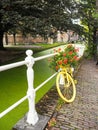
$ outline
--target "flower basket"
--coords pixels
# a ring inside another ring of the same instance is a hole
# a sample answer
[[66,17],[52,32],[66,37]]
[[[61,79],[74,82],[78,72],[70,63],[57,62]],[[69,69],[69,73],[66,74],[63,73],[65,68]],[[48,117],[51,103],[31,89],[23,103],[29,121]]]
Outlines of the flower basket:
[[62,67],[60,66],[68,68],[70,67],[74,68],[77,67],[78,64],[80,59],[78,55],[78,53],[79,49],[76,49],[72,44],[69,44],[63,49],[60,48],[56,50],[55,48],[54,53],[57,53],[58,51],[58,54],[51,58],[50,61],[50,65],[49,65],[53,70],[57,71]]

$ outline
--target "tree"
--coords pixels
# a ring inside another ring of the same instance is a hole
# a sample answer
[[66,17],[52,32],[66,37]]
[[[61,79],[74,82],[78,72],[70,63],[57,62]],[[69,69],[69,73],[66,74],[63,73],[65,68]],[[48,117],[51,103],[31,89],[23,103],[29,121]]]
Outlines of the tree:
[[96,8],[96,0],[91,1],[93,0],[81,0],[79,4],[79,12],[78,14],[80,15],[81,23],[84,27],[84,35],[88,42],[89,54],[93,56],[97,55],[96,54],[96,49],[95,38],[96,30],[98,25],[94,16]]
[[12,7],[12,5],[11,0],[2,0],[0,3],[0,49],[3,49],[3,37],[4,33],[8,31],[9,29],[17,27],[17,26],[19,23],[19,21],[18,21],[21,17],[19,13],[15,11],[14,10]]
[[2,0],[0,3],[0,49],[3,49],[3,37],[4,33],[12,30],[13,31],[14,29],[16,33],[16,30],[21,31],[25,36],[28,32],[29,33],[34,36],[38,34],[47,38],[49,36],[53,36],[56,32],[57,30],[64,31],[65,31],[72,28],[76,30],[76,25],[73,25],[72,21],[72,17],[76,15],[71,15],[73,14],[71,13],[75,14],[72,8],[74,9],[76,5],[76,2],[73,0],[67,1],[69,0],[55,0],[57,1],[51,0]]
[[17,1],[19,0],[13,1],[15,0],[2,0],[0,3],[0,49],[3,49],[3,36],[5,32],[7,32],[12,29],[12,30],[16,30],[18,27],[18,30],[23,30],[25,25],[26,25],[27,20],[28,18],[28,24],[27,24],[29,27],[29,29],[28,28],[27,32],[31,30],[29,30],[30,29],[30,25],[29,20],[33,20],[35,16],[37,19],[37,17],[41,17],[41,13],[43,13],[43,12],[40,7],[37,6],[39,6],[38,1],[40,4],[41,0],[38,0],[37,2],[34,0],[29,0],[27,1],[23,0]]

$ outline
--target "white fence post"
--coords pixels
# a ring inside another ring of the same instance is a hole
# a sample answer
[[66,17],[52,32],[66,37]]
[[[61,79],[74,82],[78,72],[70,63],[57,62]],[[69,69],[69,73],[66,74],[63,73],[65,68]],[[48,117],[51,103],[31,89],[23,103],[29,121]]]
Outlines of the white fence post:
[[32,57],[33,51],[31,50],[27,50],[26,52],[27,58],[26,56],[25,60],[27,63],[27,68],[28,66],[27,71],[27,75],[28,87],[27,96],[28,94],[29,107],[29,111],[27,115],[27,123],[33,125],[35,125],[37,123],[38,119],[38,115],[35,108],[35,91],[33,86],[34,74],[34,70],[32,69],[34,62],[34,58]]

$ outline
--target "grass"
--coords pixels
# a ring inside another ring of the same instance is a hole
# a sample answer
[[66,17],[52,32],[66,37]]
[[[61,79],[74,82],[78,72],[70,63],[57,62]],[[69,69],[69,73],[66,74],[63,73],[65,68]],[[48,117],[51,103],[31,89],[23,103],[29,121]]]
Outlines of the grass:
[[[2,72],[0,72],[0,113],[11,105],[18,101],[20,99],[24,96],[26,95],[27,89],[26,69],[26,66],[22,66],[20,67],[15,68]],[[18,120],[24,116],[24,115],[28,110],[28,104],[27,100],[20,105],[16,108],[10,112],[2,118],[0,120],[0,130],[11,130],[14,125]],[[36,62],[34,66],[35,77],[34,78],[34,87],[36,87],[50,76],[52,75],[52,72],[48,65],[47,59],[44,60]],[[54,79],[52,80],[46,84],[39,90],[38,91],[36,97],[36,103],[40,100],[47,91],[51,88],[55,81]],[[38,53],[34,56],[39,56],[44,54],[44,52],[40,52],[42,53]],[[24,60],[23,58],[22,60]]]

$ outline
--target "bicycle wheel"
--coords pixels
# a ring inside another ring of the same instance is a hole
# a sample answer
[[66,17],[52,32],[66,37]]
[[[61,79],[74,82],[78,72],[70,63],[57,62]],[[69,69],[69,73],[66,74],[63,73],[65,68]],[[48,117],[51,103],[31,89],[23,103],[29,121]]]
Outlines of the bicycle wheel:
[[76,87],[74,81],[74,80],[70,75],[69,73],[62,71],[58,73],[56,80],[56,85],[59,96],[65,101],[69,103],[74,101],[76,94]]

